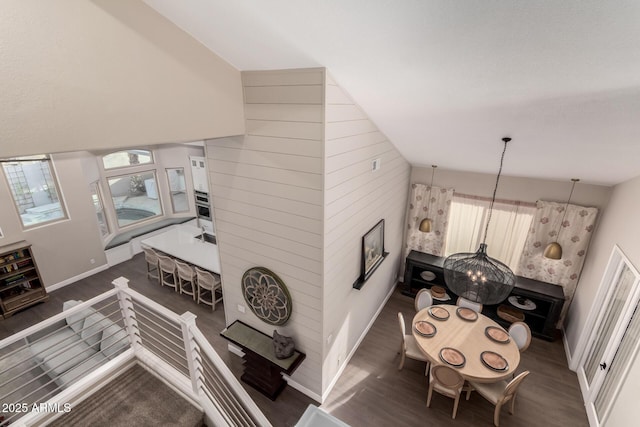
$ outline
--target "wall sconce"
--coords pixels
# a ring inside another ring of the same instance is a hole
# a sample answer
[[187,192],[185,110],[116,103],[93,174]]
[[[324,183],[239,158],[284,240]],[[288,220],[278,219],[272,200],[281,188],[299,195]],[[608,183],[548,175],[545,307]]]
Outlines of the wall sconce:
[[431,183],[429,189],[429,195],[427,207],[427,216],[420,222],[419,229],[422,232],[428,233],[432,231],[432,227],[433,223],[432,219],[429,218],[431,213],[430,207],[431,203],[431,198],[434,176],[435,170],[437,167],[437,165],[432,165],[432,172]]
[[559,235],[564,223],[569,205],[575,186],[575,185],[580,179],[574,178],[570,180],[573,182],[570,194],[568,199],[566,203],[562,219],[558,227],[558,230],[555,236],[555,241],[548,244],[545,249],[543,255],[546,259],[558,260],[562,258],[563,251],[561,246],[558,242]]

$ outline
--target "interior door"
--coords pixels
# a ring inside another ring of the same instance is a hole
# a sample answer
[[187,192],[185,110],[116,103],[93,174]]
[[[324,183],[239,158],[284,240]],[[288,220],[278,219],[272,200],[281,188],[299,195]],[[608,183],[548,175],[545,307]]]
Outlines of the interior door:
[[577,372],[585,402],[588,417],[592,426],[598,426],[602,424],[624,378],[624,373],[637,349],[629,347],[635,345],[635,341],[629,332],[640,328],[640,315],[635,317],[639,296],[639,274],[620,250],[616,247],[612,256],[602,284],[603,288],[600,293],[601,298],[597,298],[599,309],[595,309],[598,313],[593,327],[589,330],[584,355],[578,367]]

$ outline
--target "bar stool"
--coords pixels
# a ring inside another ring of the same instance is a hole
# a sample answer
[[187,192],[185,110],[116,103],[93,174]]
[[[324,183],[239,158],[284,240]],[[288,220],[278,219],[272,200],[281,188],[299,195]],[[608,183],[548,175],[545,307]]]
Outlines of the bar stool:
[[186,263],[176,260],[174,260],[177,270],[178,282],[180,294],[184,294],[188,295],[192,297],[195,302],[196,299],[196,274],[194,268],[190,265]]
[[178,289],[178,283],[176,271],[176,266],[175,261],[173,258],[163,255],[158,255],[160,274],[160,281],[161,285],[170,287],[177,291]]
[[158,280],[159,285],[160,283],[159,271],[158,264],[158,255],[156,251],[149,247],[142,246],[142,250],[143,250],[147,267],[147,278],[154,279]]
[[[216,307],[216,303],[222,300],[222,289],[220,277],[211,273],[211,272],[195,267],[197,280],[197,303],[203,303],[212,306],[212,310],[215,311]],[[211,299],[209,300],[202,298],[203,294],[203,290],[205,295],[209,292],[211,293]],[[216,291],[220,292],[221,296],[216,299]]]

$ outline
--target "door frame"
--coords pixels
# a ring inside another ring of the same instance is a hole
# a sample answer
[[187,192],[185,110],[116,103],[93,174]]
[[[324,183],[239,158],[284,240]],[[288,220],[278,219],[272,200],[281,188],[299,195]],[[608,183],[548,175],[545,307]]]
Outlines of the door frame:
[[[611,366],[611,362],[615,356],[633,314],[635,307],[640,303],[640,273],[616,244],[614,246],[601,281],[598,291],[576,349],[576,357],[572,358],[570,368],[576,372],[583,397],[588,418],[591,426],[600,426],[606,420],[624,382],[615,385],[611,400],[598,420],[594,404],[596,398],[608,371],[604,373],[596,372],[590,388],[588,383],[584,369],[589,350],[598,336],[598,327],[603,320],[605,313],[602,307],[610,302],[614,289],[614,279],[619,278],[624,266],[628,268],[635,277],[626,302],[622,309],[608,343],[607,349],[603,355],[604,362]],[[628,363],[624,366],[619,367],[625,371],[622,377],[624,378],[632,364]],[[637,345],[630,360],[633,360],[638,351]]]

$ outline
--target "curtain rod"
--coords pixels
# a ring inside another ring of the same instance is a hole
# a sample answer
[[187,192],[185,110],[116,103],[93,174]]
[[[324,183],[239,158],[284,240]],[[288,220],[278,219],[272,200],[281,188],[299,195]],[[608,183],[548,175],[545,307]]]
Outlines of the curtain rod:
[[[518,206],[531,207],[536,207],[535,203],[521,201],[515,200],[499,199],[495,199],[495,202],[505,204]],[[493,199],[489,197],[477,196],[454,192],[454,197],[466,198],[467,199],[485,201],[489,202]]]

